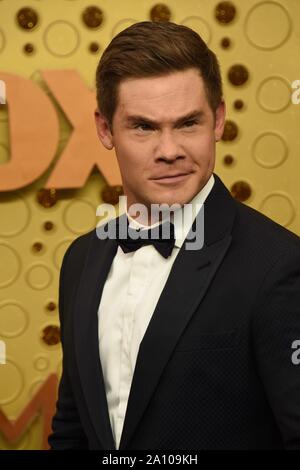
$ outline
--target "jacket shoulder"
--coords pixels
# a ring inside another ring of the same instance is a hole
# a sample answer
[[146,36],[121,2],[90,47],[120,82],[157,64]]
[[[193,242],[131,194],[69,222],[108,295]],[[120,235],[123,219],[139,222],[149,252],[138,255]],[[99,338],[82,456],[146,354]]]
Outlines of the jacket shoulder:
[[294,251],[300,253],[300,237],[295,233],[271,219],[259,211],[241,202],[236,201],[237,213],[236,234],[241,236],[249,243],[254,243],[258,250],[263,250],[275,253],[282,253],[286,251]]
[[95,235],[95,229],[81,235],[73,240],[70,244],[66,251],[72,252],[76,252],[78,254],[87,250],[90,243]]
[[62,269],[67,269],[70,273],[73,269],[75,273],[79,270],[82,270],[89,247],[92,241],[95,236],[95,229],[94,229],[74,239],[70,244],[65,252],[62,262]]

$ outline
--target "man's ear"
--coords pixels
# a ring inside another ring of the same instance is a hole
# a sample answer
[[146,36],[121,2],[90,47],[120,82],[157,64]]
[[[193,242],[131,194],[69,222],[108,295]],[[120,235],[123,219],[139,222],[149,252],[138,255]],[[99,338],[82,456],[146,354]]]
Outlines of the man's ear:
[[223,134],[224,130],[225,123],[226,107],[225,102],[226,101],[222,100],[216,111],[215,116],[215,127],[214,131],[215,135],[215,140],[216,142],[220,140]]
[[98,109],[96,109],[94,113],[95,119],[96,128],[99,139],[103,145],[103,146],[109,150],[111,150],[114,146],[113,142],[113,138],[107,119],[102,115]]

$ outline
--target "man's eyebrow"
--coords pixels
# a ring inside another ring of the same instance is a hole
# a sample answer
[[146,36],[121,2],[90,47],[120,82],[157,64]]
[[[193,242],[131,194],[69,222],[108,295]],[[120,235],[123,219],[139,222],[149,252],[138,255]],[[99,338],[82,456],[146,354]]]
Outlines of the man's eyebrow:
[[[127,115],[125,119],[126,123],[130,124],[133,123],[137,122],[141,122],[153,125],[159,125],[160,123],[141,115]],[[197,118],[201,118],[204,114],[204,112],[203,111],[195,110],[179,118],[172,122],[173,124],[177,125],[185,121]]]

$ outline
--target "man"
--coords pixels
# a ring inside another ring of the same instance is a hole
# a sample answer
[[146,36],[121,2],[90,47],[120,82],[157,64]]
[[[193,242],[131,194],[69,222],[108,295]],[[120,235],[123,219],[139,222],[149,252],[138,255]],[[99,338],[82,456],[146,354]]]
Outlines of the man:
[[[176,216],[189,204],[196,216],[192,224],[180,226],[179,219],[173,215],[172,220],[175,236],[169,252],[160,252],[156,244],[132,245],[112,237],[100,238],[94,230],[76,239],[67,250],[61,267],[59,301],[63,354],[63,369],[56,412],[49,442],[52,449],[204,449],[300,449],[300,380],[297,350],[300,334],[300,240],[297,236],[256,211],[233,199],[219,177],[213,172],[215,163],[215,142],[221,139],[224,127],[225,111],[219,67],[215,56],[195,32],[183,26],[170,23],[140,22],[117,34],[103,54],[97,69],[97,91],[98,109],[95,114],[98,137],[107,149],[115,149],[127,202],[126,212],[118,218],[135,230],[160,226],[165,220],[138,220],[131,209],[135,203],[150,209],[152,204],[178,205]],[[200,219],[198,230],[204,229],[204,245],[197,249],[187,249],[187,238]],[[205,209],[204,221],[200,218],[202,203]]]

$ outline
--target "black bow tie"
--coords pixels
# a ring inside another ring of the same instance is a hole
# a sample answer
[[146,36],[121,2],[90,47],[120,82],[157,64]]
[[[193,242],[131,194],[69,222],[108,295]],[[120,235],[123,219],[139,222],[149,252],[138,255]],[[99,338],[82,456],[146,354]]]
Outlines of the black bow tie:
[[127,220],[127,229],[126,238],[119,238],[119,219],[117,219],[116,232],[117,242],[125,253],[135,251],[145,245],[153,245],[163,257],[167,258],[171,255],[175,242],[175,230],[174,225],[171,221],[166,221],[149,229],[144,229],[140,230],[129,227],[128,217]]

